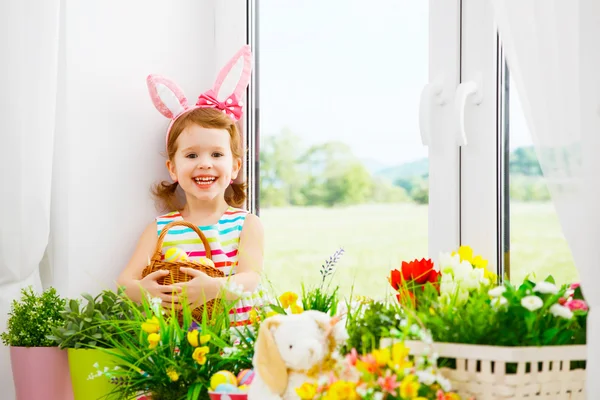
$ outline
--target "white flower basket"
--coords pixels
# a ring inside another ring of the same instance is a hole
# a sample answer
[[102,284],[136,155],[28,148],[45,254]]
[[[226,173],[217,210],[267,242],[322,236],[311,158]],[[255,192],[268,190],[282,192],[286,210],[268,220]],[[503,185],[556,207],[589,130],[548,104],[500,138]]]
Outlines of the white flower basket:
[[[571,361],[586,361],[587,349],[585,345],[552,346],[538,347],[507,347],[445,343],[436,343],[429,345],[419,341],[406,341],[405,345],[409,348],[411,354],[417,356],[427,354],[430,349],[441,358],[447,358],[456,360],[456,368],[441,367],[440,372],[452,383],[452,388],[462,396],[474,396],[476,400],[534,399],[563,400],[585,400],[586,371],[582,368],[571,369]],[[516,366],[516,373],[506,373],[506,364]],[[387,347],[393,343],[394,339],[382,339],[381,345]]]

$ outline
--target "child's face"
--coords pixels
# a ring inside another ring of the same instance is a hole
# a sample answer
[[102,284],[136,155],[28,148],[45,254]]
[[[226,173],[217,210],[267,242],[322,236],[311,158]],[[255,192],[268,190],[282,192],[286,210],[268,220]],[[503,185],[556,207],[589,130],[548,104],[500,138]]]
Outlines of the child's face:
[[231,180],[236,178],[241,166],[241,159],[234,159],[231,149],[229,133],[226,129],[206,128],[193,124],[184,129],[177,139],[177,150],[173,160],[167,160],[167,166],[172,179],[177,181],[188,196],[192,196],[200,200],[212,200],[219,196],[223,196],[226,189],[229,185]]

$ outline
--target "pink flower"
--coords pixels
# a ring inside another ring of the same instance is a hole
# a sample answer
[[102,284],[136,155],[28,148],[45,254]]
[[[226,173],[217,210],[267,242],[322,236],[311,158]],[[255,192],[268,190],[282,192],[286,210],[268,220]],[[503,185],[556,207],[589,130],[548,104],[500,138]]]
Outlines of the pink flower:
[[588,311],[588,307],[585,301],[576,299],[572,299],[567,302],[566,305],[571,311],[577,310]]
[[346,355],[346,360],[350,365],[355,366],[358,359],[358,355],[356,349],[353,348],[350,352],[350,353]]
[[401,384],[397,381],[397,377],[395,374],[393,375],[390,374],[390,371],[388,371],[385,377],[379,377],[377,381],[383,391],[391,394],[395,397],[395,389],[397,389],[400,385]]
[[578,283],[575,283],[571,284],[570,288],[571,290],[575,290],[580,287],[580,284]]

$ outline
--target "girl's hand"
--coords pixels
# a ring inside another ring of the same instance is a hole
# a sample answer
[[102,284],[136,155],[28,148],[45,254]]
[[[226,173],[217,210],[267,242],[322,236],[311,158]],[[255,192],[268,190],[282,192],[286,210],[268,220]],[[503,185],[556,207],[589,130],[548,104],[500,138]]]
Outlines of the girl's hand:
[[150,296],[159,298],[163,301],[163,305],[171,305],[173,301],[177,298],[176,294],[182,290],[174,285],[162,285],[157,282],[157,280],[169,274],[169,271],[165,270],[159,270],[149,274],[139,281],[141,286]]
[[[216,297],[218,288],[217,279],[209,276],[205,273],[192,268],[182,267],[179,269],[184,273],[192,277],[191,281],[176,283],[173,286],[180,292],[184,291],[185,293],[187,303],[193,308],[197,306],[213,299]],[[177,302],[181,302],[183,296],[178,296]]]

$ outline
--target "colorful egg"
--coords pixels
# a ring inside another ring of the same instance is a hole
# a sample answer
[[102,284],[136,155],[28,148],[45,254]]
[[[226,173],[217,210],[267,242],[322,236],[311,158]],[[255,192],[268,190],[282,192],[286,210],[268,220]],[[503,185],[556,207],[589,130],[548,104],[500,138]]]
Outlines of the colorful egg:
[[168,249],[165,253],[165,261],[172,262],[180,261],[184,261],[188,260],[188,257],[186,253],[181,249],[176,247],[173,247]]
[[214,390],[218,386],[222,384],[229,384],[233,385],[237,387],[237,379],[235,375],[229,371],[222,370],[216,373],[211,377],[210,382],[210,387]]
[[203,265],[205,265],[210,266],[214,268],[215,266],[214,262],[210,259],[206,257],[202,257],[198,259],[197,262]]
[[243,385],[250,385],[252,382],[254,378],[254,371],[250,369],[241,370],[237,377],[238,385],[242,386]]
[[214,390],[216,393],[238,393],[240,392],[236,386],[232,384],[226,383],[222,383],[217,386]]

